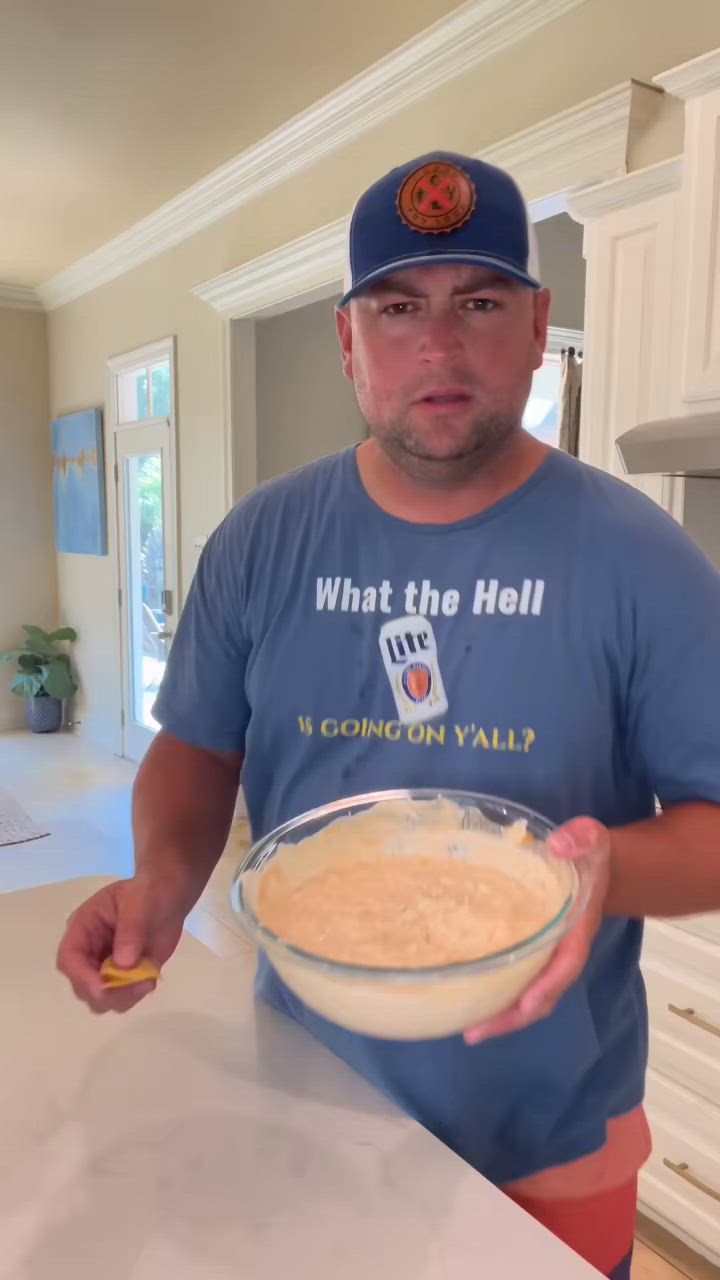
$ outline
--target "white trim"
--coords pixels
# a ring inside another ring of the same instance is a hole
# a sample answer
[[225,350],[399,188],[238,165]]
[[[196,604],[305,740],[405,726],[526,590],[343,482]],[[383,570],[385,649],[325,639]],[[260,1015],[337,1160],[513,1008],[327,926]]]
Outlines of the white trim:
[[160,207],[116,237],[47,280],[38,291],[47,309],[54,309],[122,275],[191,236],[391,118],[442,85],[522,41],[542,27],[583,4],[587,0],[470,0],[401,46]]
[[[169,416],[153,417],[144,418],[121,423],[117,421],[117,415],[116,413],[112,425],[112,431],[113,435],[119,435],[148,427],[161,426],[167,426],[171,420]],[[112,375],[116,378],[118,375]]]
[[333,291],[341,292],[347,225],[347,219],[343,218],[286,244],[194,288],[192,293],[222,315],[237,318],[257,313],[261,308],[265,311],[290,299],[299,299],[297,306],[318,299],[318,289],[328,288],[328,297]]
[[[106,362],[107,366],[113,375],[140,369],[165,358],[170,360],[172,372],[174,367],[175,351],[175,341],[173,337],[169,337],[154,342],[128,352],[111,357]],[[148,420],[143,420],[142,425],[146,425]],[[115,418],[117,414],[115,405]]]
[[668,194],[679,189],[682,183],[683,165],[683,156],[681,155],[601,184],[570,196],[567,202],[568,213],[578,222],[584,223],[594,218]]
[[[639,87],[629,82],[548,119],[479,155],[511,170],[522,187],[528,179],[540,193],[529,204],[532,221],[539,221],[566,208],[566,197],[559,194],[561,182],[573,188],[614,174],[624,166],[632,96]],[[342,291],[349,215],[196,286],[191,292],[226,318],[277,314]],[[543,158],[544,170],[537,161],[536,149]],[[572,181],[568,172],[568,156],[571,160]]]
[[584,331],[551,326],[548,329],[546,348],[546,354],[559,354],[572,345],[577,351],[582,350],[584,343]]
[[716,49],[653,77],[653,83],[672,95],[685,100],[706,94],[720,88],[720,49]]
[[29,311],[43,311],[43,302],[35,289],[29,287],[0,284],[0,308],[8,308]]
[[532,222],[538,223],[559,215],[567,211],[568,190],[560,192],[544,197],[540,197],[529,202],[529,209]]
[[516,179],[527,197],[547,199],[548,196],[624,173],[627,165],[627,142],[631,107],[638,96],[656,95],[657,91],[633,81],[627,81],[500,142],[482,153],[482,158],[510,172]]
[[249,319],[223,324],[226,377],[225,384],[225,459],[226,467],[225,486],[226,510],[257,487],[257,369],[256,322]]

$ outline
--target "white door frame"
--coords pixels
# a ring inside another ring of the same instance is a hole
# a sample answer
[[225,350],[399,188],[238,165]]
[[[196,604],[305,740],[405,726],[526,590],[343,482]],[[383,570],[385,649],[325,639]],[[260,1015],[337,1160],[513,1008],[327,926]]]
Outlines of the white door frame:
[[[115,543],[114,556],[115,593],[118,610],[118,639],[120,662],[118,689],[121,755],[131,759],[139,760],[152,739],[152,731],[145,729],[145,735],[134,733],[129,714],[132,693],[130,665],[131,651],[126,604],[127,596],[127,568],[122,505],[124,498],[123,474],[120,467],[118,446],[121,441],[134,441],[143,449],[143,435],[161,426],[166,434],[167,463],[164,467],[163,516],[165,535],[165,585],[172,595],[172,608],[168,611],[170,619],[168,630],[175,630],[180,606],[179,543],[179,504],[177,487],[176,392],[175,338],[169,337],[111,358],[106,365],[107,390],[106,399],[112,436],[113,483],[111,487],[111,517]],[[118,391],[118,376],[164,359],[170,360],[171,407],[169,416],[126,423],[119,422]]]

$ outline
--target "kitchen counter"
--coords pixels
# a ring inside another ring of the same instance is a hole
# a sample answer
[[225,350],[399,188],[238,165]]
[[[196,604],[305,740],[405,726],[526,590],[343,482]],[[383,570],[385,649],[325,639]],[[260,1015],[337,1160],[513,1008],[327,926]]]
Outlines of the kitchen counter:
[[182,1280],[365,1280],[376,1271],[399,1280],[461,1280],[481,1275],[503,1280],[593,1280],[595,1272],[415,1123],[406,1118],[293,1023],[252,1001],[253,958],[243,955],[220,958],[186,933],[158,991],[130,1016],[95,1018],[80,1005],[53,966],[56,944],[70,911],[106,880],[85,878],[0,895],[2,1050],[0,1085],[0,1279],[11,1280]]

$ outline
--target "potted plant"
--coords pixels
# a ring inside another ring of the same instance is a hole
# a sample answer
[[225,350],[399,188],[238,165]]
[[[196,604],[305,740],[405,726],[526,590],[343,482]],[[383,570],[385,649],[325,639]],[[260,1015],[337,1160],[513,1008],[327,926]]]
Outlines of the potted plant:
[[27,700],[27,723],[32,732],[53,732],[60,728],[62,721],[62,701],[76,692],[78,686],[73,676],[69,655],[57,647],[60,642],[77,640],[77,633],[72,627],[65,627],[50,633],[37,626],[23,625],[26,636],[24,646],[0,654],[0,665],[13,661],[17,662],[18,670],[11,687],[13,693]]

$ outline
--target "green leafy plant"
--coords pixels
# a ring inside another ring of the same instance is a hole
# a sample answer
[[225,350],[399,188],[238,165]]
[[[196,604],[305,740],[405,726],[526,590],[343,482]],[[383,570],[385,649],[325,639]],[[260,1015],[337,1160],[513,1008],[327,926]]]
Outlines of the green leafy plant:
[[23,698],[44,697],[53,697],[61,700],[69,697],[76,692],[78,686],[73,676],[69,655],[57,647],[60,642],[77,640],[77,633],[72,627],[65,627],[50,633],[39,627],[23,624],[26,635],[25,644],[21,647],[0,654],[0,665],[13,661],[17,661],[18,671],[11,687],[13,693]]

